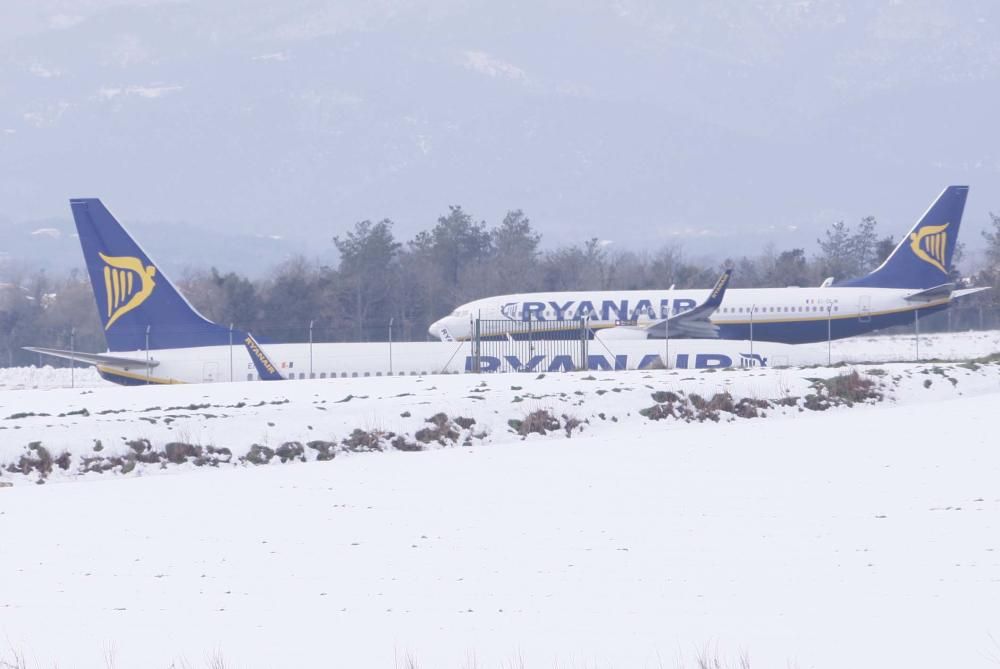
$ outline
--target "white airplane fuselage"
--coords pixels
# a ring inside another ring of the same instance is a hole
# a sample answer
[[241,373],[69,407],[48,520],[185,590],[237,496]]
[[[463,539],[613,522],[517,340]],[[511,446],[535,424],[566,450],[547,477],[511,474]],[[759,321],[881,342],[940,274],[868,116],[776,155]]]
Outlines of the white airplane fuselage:
[[[915,289],[856,287],[729,289],[710,321],[719,328],[719,338],[727,339],[770,341],[791,344],[816,342],[845,337],[905,323],[947,307],[951,297],[946,294],[934,299],[907,299],[922,291]],[[692,309],[708,297],[709,290],[642,290],[514,294],[482,299],[465,304],[430,326],[429,334],[443,340],[463,341],[472,338],[475,319],[502,321],[505,334],[518,338],[555,331],[561,323],[570,331],[579,329],[581,319],[593,330],[613,328],[624,323],[648,324]]]
[[[491,342],[475,352],[472,343],[418,342],[393,343],[391,348],[385,343],[260,344],[262,348],[285,380],[466,373],[471,372],[560,372],[587,369],[597,371],[663,368],[666,357],[670,368],[695,369],[800,365],[826,362],[825,353],[813,347],[797,347],[780,344],[717,340],[639,341],[610,339],[606,341],[590,342],[585,351],[581,350],[582,343],[549,342]],[[106,380],[128,385],[254,381],[260,378],[246,347],[238,343],[231,346],[213,346],[152,350],[113,354],[119,359],[130,358],[135,364],[102,362],[95,366]]]

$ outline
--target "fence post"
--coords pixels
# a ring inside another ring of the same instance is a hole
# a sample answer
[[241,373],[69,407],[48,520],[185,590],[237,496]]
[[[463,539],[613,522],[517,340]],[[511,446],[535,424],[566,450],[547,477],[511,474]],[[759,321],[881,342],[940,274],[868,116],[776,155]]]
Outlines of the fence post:
[[754,317],[755,309],[755,304],[751,305],[750,312],[749,330],[750,340],[750,352],[751,358],[753,355],[753,342],[754,340],[753,333]]
[[828,300],[827,306],[828,314],[828,366],[832,365],[832,303]]
[[146,366],[146,384],[148,385],[150,382],[150,368],[149,364],[150,360],[149,349],[149,342],[151,325],[147,324],[145,332],[145,344]]
[[71,367],[71,388],[75,388],[75,327],[71,327],[70,336]]
[[666,320],[664,321],[665,331],[665,358],[664,363],[665,369],[670,370],[669,343],[670,338],[669,333],[670,308],[668,305],[668,312]]
[[914,310],[914,317],[915,337],[916,359],[918,361],[920,360],[919,343],[920,339],[919,326],[919,308]]
[[228,336],[229,334],[229,352],[230,382],[234,382],[234,374],[233,351],[233,323],[230,322]]
[[391,376],[393,373],[393,362],[392,347],[393,341],[392,332],[394,317],[390,317],[388,325],[388,335],[389,357],[389,375]]
[[481,364],[481,356],[480,352],[481,342],[481,318],[475,318],[474,337],[474,345],[473,358],[475,366],[475,373],[482,373]]
[[313,333],[314,321],[310,319],[309,328],[309,378],[312,379],[313,377]]

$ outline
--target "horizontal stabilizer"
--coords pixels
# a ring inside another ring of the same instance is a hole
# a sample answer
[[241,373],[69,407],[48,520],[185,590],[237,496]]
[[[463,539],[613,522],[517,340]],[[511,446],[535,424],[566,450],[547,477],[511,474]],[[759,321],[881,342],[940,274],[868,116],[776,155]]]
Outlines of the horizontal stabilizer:
[[101,354],[36,347],[24,347],[24,350],[63,359],[71,360],[90,365],[110,365],[127,369],[132,368],[152,368],[158,366],[159,362],[151,359],[147,362],[144,358],[140,359],[124,357],[119,355]]
[[952,294],[952,300],[956,299],[985,291],[992,288],[988,286],[983,287],[978,287],[955,290]]
[[905,299],[909,301],[931,301],[947,297],[951,295],[955,288],[955,283],[946,283],[923,290],[907,296]]

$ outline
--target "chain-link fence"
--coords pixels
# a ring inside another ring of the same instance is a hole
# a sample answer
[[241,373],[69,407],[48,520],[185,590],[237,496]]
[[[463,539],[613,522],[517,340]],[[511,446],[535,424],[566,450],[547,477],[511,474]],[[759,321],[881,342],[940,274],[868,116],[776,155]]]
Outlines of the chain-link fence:
[[[260,324],[250,331],[260,343],[371,343],[397,341],[432,341],[428,333],[415,328],[413,324],[405,321],[388,323],[380,325],[345,329],[342,324],[333,325],[316,320],[303,322],[274,321]],[[86,352],[102,352],[108,349],[103,333],[99,328],[89,324],[78,327],[14,326],[0,333],[0,368],[34,365],[67,366],[71,363],[23,350],[27,346]],[[182,328],[172,328],[168,332],[160,328],[154,332],[151,327],[150,335],[155,344],[156,336],[177,336],[181,339],[191,332]],[[222,326],[224,330],[230,328],[236,333],[244,332],[248,329],[237,323]]]
[[[509,332],[511,328],[511,320],[492,320],[476,319],[473,324],[471,371],[502,372],[536,371],[537,362],[540,358],[548,358],[559,370],[569,371],[586,369],[591,332],[586,321],[549,321],[518,323],[519,328],[516,336]],[[544,346],[544,354],[539,351],[539,346]]]
[[911,324],[898,326],[878,331],[879,334],[903,334],[914,332],[918,327],[920,332],[929,334],[933,333],[956,332],[974,330],[982,331],[1000,329],[1000,307],[980,306],[962,306],[956,305],[928,316],[921,316]]

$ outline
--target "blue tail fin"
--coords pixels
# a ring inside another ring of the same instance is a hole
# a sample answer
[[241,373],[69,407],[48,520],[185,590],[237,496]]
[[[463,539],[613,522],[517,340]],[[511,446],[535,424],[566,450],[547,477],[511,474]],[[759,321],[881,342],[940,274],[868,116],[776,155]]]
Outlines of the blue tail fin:
[[950,282],[949,272],[968,191],[968,186],[950,186],[944,190],[907,235],[879,267],[866,276],[834,285],[881,288],[912,288],[927,289]]
[[[129,234],[98,199],[87,198],[70,201],[109,351],[130,351],[148,349],[180,348],[228,344],[230,340],[229,330],[211,322],[198,313],[176,289]],[[236,332],[237,342],[242,337]]]

